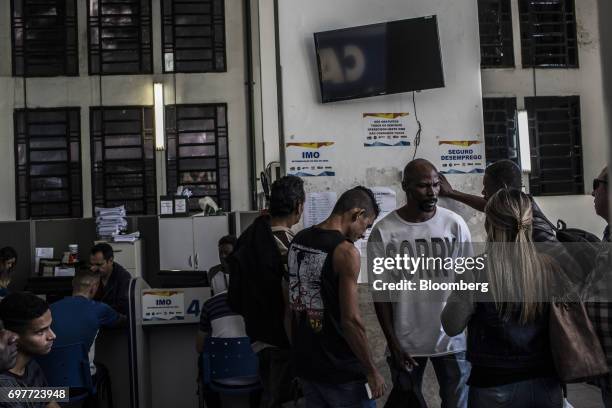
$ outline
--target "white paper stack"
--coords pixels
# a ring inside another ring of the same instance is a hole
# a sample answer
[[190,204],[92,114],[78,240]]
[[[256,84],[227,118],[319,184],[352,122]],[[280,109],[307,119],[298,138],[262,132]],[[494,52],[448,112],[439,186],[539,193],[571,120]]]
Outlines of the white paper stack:
[[132,242],[132,243],[139,239],[140,235],[139,231],[138,231],[128,234],[114,235],[114,241],[117,242]]
[[118,207],[108,208],[96,207],[95,210],[97,230],[98,236],[101,238],[109,238],[114,236],[127,229],[127,222],[125,208],[123,205]]

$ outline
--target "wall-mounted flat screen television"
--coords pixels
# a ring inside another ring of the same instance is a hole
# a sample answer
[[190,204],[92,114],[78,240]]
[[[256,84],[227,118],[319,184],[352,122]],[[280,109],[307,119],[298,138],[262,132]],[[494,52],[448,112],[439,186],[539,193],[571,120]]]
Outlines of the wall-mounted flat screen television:
[[444,87],[444,78],[437,21],[436,15],[315,33],[314,37],[316,49],[322,103],[372,96]]

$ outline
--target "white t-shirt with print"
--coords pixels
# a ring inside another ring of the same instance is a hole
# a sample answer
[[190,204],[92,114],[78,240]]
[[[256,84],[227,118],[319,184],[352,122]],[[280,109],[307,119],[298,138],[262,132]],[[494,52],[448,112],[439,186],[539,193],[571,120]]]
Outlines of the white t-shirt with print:
[[[447,209],[438,206],[435,215],[425,222],[416,223],[405,221],[394,211],[378,222],[374,227],[368,241],[368,266],[372,268],[372,259],[376,257],[387,257],[407,253],[411,255],[424,251],[431,255],[439,256],[442,250],[444,258],[449,257],[453,258],[474,256],[470,244],[471,236],[467,225],[461,216]],[[395,334],[404,351],[414,356],[435,356],[466,351],[465,333],[451,338],[447,336],[442,327],[440,316],[446,301],[451,291],[432,292],[420,291],[403,291],[398,294],[400,302],[393,302],[393,322]]]

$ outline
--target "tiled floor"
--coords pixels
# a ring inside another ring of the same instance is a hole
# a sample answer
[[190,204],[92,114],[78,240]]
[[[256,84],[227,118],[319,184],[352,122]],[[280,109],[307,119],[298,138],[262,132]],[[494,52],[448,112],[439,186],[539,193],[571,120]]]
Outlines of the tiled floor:
[[594,386],[586,384],[570,384],[568,387],[568,399],[574,408],[603,408],[600,390]]

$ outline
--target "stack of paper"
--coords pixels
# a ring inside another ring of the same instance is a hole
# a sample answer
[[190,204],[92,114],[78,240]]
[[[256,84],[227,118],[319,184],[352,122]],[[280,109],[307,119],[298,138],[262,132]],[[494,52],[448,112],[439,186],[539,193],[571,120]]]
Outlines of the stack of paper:
[[95,210],[97,230],[98,236],[101,238],[107,238],[112,237],[127,229],[127,224],[125,208],[124,206],[118,206],[120,207],[106,208],[96,207]]
[[139,231],[138,231],[128,234],[114,235],[114,241],[117,242],[134,242],[139,239],[140,234]]

